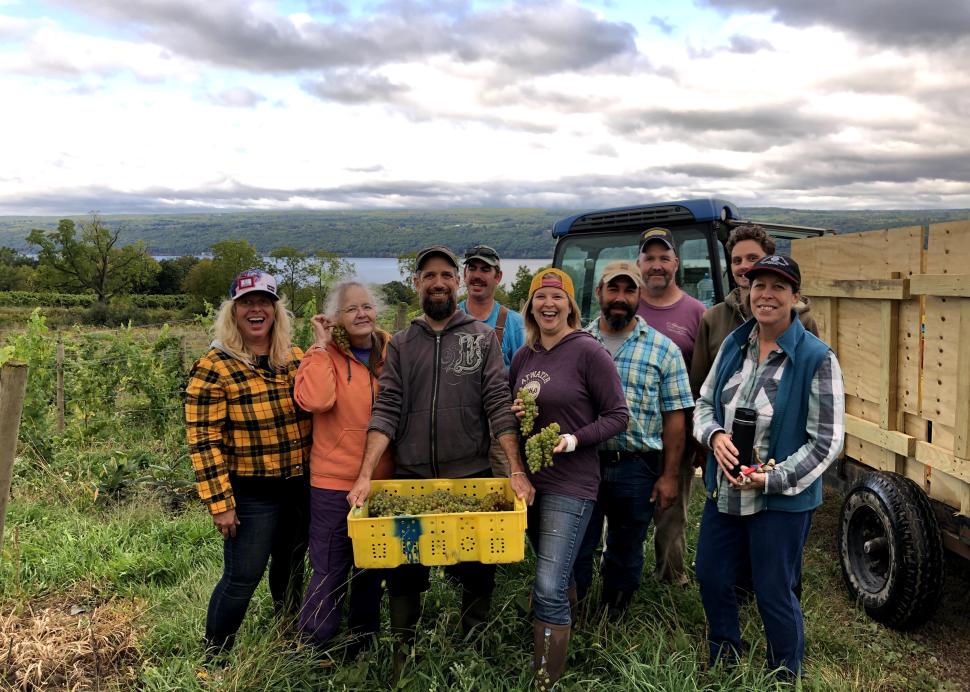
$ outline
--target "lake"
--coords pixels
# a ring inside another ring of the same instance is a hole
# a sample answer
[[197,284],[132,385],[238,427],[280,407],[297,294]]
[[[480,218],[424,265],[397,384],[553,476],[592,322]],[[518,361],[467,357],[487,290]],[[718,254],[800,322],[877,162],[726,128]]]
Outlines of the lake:
[[[363,283],[376,283],[381,284],[402,279],[398,270],[396,258],[344,258],[354,264],[355,270],[354,279]],[[503,258],[501,262],[501,268],[503,272],[503,285],[508,288],[514,280],[517,271],[520,266],[526,266],[532,273],[537,269],[551,264],[551,259],[529,259]]]

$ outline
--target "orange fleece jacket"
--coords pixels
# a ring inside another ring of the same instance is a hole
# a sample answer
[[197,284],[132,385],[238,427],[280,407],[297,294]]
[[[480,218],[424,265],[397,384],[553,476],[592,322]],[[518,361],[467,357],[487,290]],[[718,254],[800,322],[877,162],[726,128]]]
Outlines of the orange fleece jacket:
[[[313,429],[310,459],[310,481],[312,486],[326,489],[348,491],[352,488],[361,466],[373,401],[377,394],[378,382],[365,365],[339,348],[334,342],[325,349],[313,348],[308,350],[298,369],[294,389],[294,398],[302,409],[313,414]],[[393,476],[393,465],[390,448],[381,458],[373,475],[373,479],[387,479]],[[379,355],[382,366],[388,337],[384,332],[375,332]]]

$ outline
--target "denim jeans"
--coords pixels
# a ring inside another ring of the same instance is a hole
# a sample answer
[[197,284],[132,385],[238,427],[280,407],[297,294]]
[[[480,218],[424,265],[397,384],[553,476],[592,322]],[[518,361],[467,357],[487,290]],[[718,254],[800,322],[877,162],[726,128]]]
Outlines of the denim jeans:
[[650,452],[643,455],[627,456],[615,461],[601,461],[601,480],[598,499],[580,548],[575,569],[578,597],[584,598],[592,582],[593,557],[601,538],[604,516],[607,521],[607,532],[601,567],[603,599],[608,602],[621,593],[630,596],[639,588],[644,561],[643,547],[655,508],[649,497],[660,474],[662,460],[659,452]]
[[313,572],[307,588],[299,620],[300,630],[318,644],[325,644],[339,631],[344,600],[350,586],[348,622],[349,630],[354,634],[372,634],[378,632],[382,585],[386,571],[379,569],[358,569],[353,566],[353,552],[347,526],[348,505],[345,492],[312,487],[310,491],[310,512],[309,555]]
[[528,520],[528,534],[536,556],[536,573],[534,585],[533,604],[537,619],[551,624],[564,625],[571,623],[571,613],[566,589],[573,583],[573,569],[580,544],[586,530],[595,502],[591,500],[561,495],[537,493],[534,503],[529,509]]
[[208,608],[205,634],[207,647],[216,652],[230,649],[253,594],[269,562],[269,588],[277,613],[295,613],[301,601],[308,527],[307,499],[308,487],[305,477],[285,479],[231,478],[239,523],[235,537],[223,540],[224,571],[211,596]]
[[741,647],[739,617],[735,588],[743,567],[750,568],[758,608],[765,628],[768,666],[796,674],[800,672],[805,646],[802,613],[797,591],[801,580],[802,553],[812,521],[813,511],[793,512],[765,510],[752,515],[738,516],[719,512],[715,501],[708,499],[704,508],[696,557],[696,574],[707,619],[711,663],[719,658],[736,659]]

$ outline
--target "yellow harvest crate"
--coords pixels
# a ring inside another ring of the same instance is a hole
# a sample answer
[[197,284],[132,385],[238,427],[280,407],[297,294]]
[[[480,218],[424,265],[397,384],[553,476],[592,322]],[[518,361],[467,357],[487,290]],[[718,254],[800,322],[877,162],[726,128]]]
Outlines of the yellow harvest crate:
[[402,564],[447,565],[465,561],[476,561],[484,563],[509,563],[524,560],[524,544],[527,519],[525,503],[515,497],[507,478],[482,478],[474,479],[390,480],[371,482],[371,495],[383,489],[387,493],[409,496],[422,496],[438,490],[446,490],[456,494],[481,497],[498,491],[514,503],[514,510],[494,512],[470,512],[372,518],[368,516],[369,500],[362,507],[351,510],[348,516],[348,533],[352,540],[355,565],[361,568],[392,568]]

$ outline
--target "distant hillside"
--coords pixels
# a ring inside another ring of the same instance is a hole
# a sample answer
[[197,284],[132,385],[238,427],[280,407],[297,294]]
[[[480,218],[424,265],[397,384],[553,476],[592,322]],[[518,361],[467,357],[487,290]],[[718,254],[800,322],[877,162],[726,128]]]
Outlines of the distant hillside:
[[[222,238],[246,238],[264,252],[285,245],[309,251],[322,249],[348,256],[394,257],[432,243],[443,243],[460,250],[480,241],[492,245],[505,257],[536,258],[549,257],[552,252],[551,228],[554,222],[572,212],[535,209],[461,209],[438,211],[279,211],[187,214],[105,215],[104,219],[111,228],[120,228],[124,244],[142,240],[155,255],[202,254]],[[933,223],[970,217],[970,210],[884,210],[866,211],[800,210],[771,207],[751,207],[742,210],[746,217],[767,222],[823,227],[849,232]],[[32,228],[54,229],[60,217],[0,217],[0,245],[26,250],[25,238]],[[71,217],[83,222],[85,217]]]

